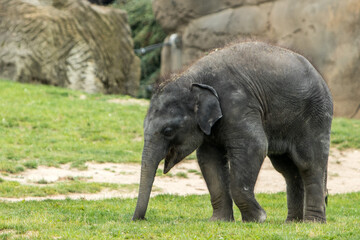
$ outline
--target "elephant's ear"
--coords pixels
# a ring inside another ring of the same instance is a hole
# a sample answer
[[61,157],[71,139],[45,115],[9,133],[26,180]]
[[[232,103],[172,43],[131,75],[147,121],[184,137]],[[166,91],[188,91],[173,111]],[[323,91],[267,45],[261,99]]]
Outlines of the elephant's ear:
[[193,83],[192,86],[192,91],[196,97],[197,101],[196,102],[195,111],[198,124],[200,128],[206,135],[210,135],[212,126],[222,117],[222,113],[221,109],[218,95],[215,89],[209,85]]

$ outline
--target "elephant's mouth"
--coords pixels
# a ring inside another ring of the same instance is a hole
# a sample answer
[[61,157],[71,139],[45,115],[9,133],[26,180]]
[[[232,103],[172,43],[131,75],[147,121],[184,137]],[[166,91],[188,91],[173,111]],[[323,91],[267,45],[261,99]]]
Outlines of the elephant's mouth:
[[178,157],[178,153],[175,149],[175,147],[170,147],[169,151],[166,156],[165,159],[164,170],[164,174],[165,174],[170,171],[171,168],[179,162],[182,160],[180,158],[180,161]]

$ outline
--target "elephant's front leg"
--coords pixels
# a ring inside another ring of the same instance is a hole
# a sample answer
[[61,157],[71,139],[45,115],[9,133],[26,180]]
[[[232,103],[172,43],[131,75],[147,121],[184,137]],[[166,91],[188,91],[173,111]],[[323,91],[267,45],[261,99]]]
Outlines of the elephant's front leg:
[[242,221],[247,222],[253,221],[256,222],[264,222],[266,219],[266,213],[256,200],[255,198],[254,191],[255,184],[262,164],[266,155],[267,146],[266,141],[261,141],[254,139],[247,139],[245,145],[245,141],[239,140],[237,146],[233,146],[228,149],[228,155],[230,163],[230,188],[232,197],[235,203],[240,210],[242,217]]
[[210,220],[217,221],[215,220],[229,221],[234,221],[233,212],[233,207],[232,200],[230,195],[229,186],[229,174],[228,163],[225,157],[225,152],[212,145],[204,143],[197,151],[198,162],[203,175],[210,193],[211,198],[211,202],[213,209],[213,214]]

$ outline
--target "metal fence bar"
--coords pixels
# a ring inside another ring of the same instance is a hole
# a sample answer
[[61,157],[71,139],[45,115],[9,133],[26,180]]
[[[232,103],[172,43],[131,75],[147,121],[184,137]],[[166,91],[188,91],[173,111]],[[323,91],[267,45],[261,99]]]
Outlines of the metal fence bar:
[[134,50],[136,54],[143,55],[158,48],[160,48],[164,46],[170,46],[171,44],[171,42],[164,42],[166,43],[161,43],[155,44],[142,48],[136,49]]
[[172,46],[176,48],[180,48],[181,46],[181,39],[179,35],[177,34],[172,34],[170,37],[168,42],[154,44],[152,45],[137,49],[134,49],[135,53],[141,55],[143,55],[151,51],[164,46]]

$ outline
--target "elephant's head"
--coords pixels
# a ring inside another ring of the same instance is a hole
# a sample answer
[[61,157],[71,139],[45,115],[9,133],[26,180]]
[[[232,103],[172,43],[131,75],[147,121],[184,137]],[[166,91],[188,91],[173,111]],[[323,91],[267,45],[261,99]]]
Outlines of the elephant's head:
[[144,122],[144,147],[142,155],[141,175],[138,199],[136,209],[132,220],[144,219],[156,171],[161,160],[165,158],[164,173],[166,173],[174,166],[199,147],[201,144],[205,135],[210,135],[212,126],[222,117],[222,114],[217,93],[212,87],[202,84],[191,84],[185,85],[179,79],[168,83],[164,86],[159,88],[151,99],[150,107]]

